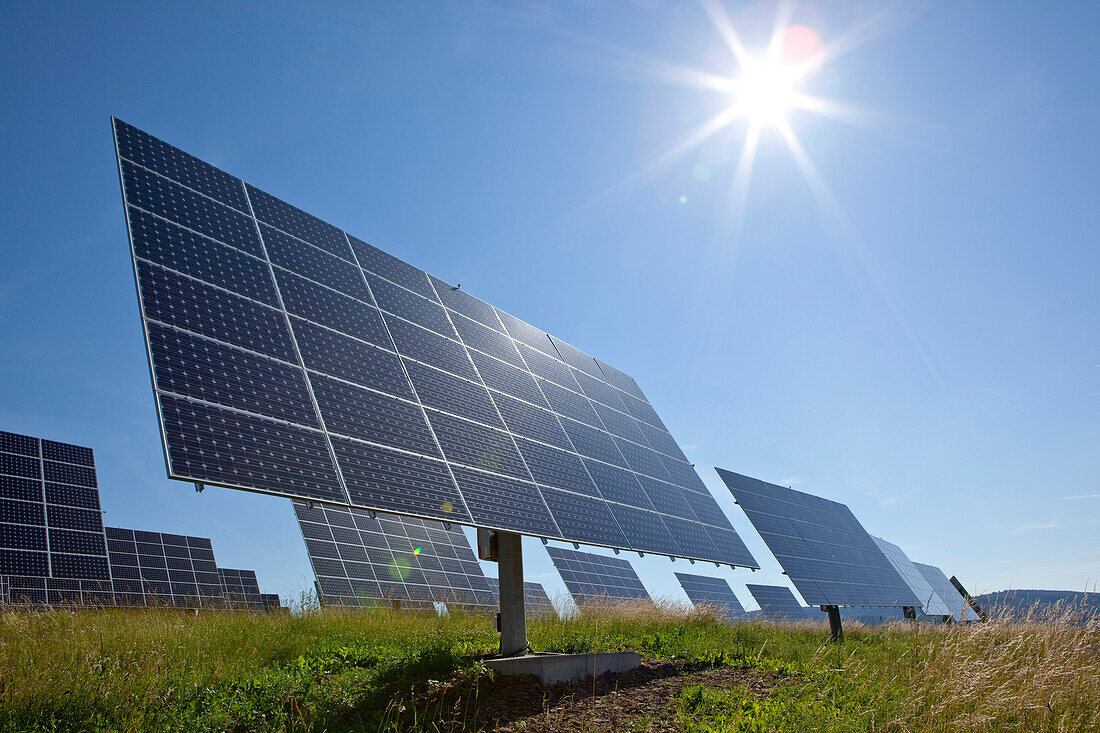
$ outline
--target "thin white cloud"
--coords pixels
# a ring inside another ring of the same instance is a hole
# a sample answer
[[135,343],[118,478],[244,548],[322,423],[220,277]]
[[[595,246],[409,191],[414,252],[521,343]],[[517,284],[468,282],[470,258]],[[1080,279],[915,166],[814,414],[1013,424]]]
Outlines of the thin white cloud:
[[1011,534],[1016,535],[1020,535],[1037,530],[1057,528],[1062,527],[1062,523],[1057,520],[1053,520],[1046,522],[1038,522],[1026,524],[1011,530]]
[[1085,494],[1068,496],[1059,498],[1060,501],[1087,500],[1100,499],[1100,493],[1095,493],[1091,494]]

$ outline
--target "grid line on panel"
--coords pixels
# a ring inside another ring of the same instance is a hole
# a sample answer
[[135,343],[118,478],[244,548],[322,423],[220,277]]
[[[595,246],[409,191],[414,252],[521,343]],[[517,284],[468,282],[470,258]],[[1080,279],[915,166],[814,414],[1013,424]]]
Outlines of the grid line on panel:
[[[440,455],[447,459],[441,443],[428,417],[427,411],[417,392],[416,387],[390,330],[389,325],[385,318],[382,318],[383,326],[395,353],[398,354],[402,369],[426,425]],[[345,231],[344,235],[356,264],[363,275],[363,282],[375,306],[380,308],[356,253],[349,237]],[[444,460],[444,464],[459,499],[462,503],[462,509],[467,517],[471,516],[464,496],[448,461]]]
[[350,497],[331,439],[325,426],[325,419],[322,413],[308,372],[305,368],[304,361],[296,340],[292,323],[284,303],[280,286],[266,249],[259,221],[256,217],[248,190],[248,186],[242,181],[242,187],[248,207],[265,259],[268,264],[271,277],[274,284],[276,294],[299,366],[302,370],[315,413],[319,422],[339,486],[344,495],[345,501],[350,504]]

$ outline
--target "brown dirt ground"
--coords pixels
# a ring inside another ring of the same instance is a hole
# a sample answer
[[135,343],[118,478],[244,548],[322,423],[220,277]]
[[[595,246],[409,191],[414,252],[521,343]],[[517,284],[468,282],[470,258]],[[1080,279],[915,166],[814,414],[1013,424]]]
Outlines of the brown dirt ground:
[[535,733],[571,733],[627,730],[678,731],[675,701],[684,687],[701,683],[711,687],[746,687],[760,697],[770,697],[776,685],[794,678],[743,667],[728,667],[699,663],[643,661],[641,667],[622,674],[608,673],[586,683],[543,685],[534,676],[485,678],[479,681],[476,701],[457,693],[457,688],[436,691],[428,706],[436,711],[447,710],[450,720],[439,720],[440,729],[475,729],[489,731]]

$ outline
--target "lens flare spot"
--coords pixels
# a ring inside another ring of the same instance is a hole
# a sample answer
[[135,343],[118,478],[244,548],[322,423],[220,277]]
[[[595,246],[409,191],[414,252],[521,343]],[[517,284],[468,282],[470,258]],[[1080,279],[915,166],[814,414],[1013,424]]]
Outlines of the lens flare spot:
[[397,556],[387,569],[392,579],[400,581],[404,581],[411,573],[412,567],[412,563],[409,558],[401,556]]
[[700,182],[705,182],[709,180],[711,176],[711,169],[704,164],[700,163],[693,167],[693,177]]
[[792,25],[780,30],[778,41],[780,54],[784,63],[792,68],[798,69],[798,78],[804,79],[817,73],[823,65],[825,53],[825,46],[819,34],[810,27],[803,25]]
[[686,204],[688,199],[685,195],[680,195],[678,201],[681,205]]
[[441,509],[446,513],[451,513],[453,510],[453,503],[449,501],[444,501],[441,505]]
[[414,547],[414,555],[418,555],[421,553],[421,549],[420,547],[416,547],[415,549]]

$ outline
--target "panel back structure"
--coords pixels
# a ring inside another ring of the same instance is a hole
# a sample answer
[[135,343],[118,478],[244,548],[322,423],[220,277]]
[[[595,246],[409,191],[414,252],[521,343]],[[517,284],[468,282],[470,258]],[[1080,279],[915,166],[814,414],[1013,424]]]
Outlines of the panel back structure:
[[294,508],[315,574],[323,604],[351,608],[366,607],[397,602],[403,607],[433,611],[436,603],[471,610],[496,610],[497,602],[470,544],[461,529],[431,520],[393,515],[372,516],[368,511],[295,501]]
[[[524,581],[525,611],[528,616],[556,616],[557,612],[544,588],[539,582]],[[497,577],[485,576],[492,593],[499,599],[499,581]]]
[[630,563],[623,559],[550,546],[546,548],[550,557],[578,607],[582,607],[588,603],[602,601],[633,602],[653,602]]
[[218,567],[218,574],[226,601],[230,607],[254,610],[264,610],[264,603],[255,571],[251,570],[222,568]]
[[557,539],[753,567],[753,558],[633,378],[564,342],[124,122],[113,121],[135,275],[170,478]]
[[951,610],[919,570],[899,546],[878,537],[872,537],[876,543],[916,596],[922,603],[918,608],[928,615],[933,616],[951,615]]
[[803,598],[812,605],[835,606],[921,606],[919,600],[846,505],[717,468],[718,473]]
[[691,601],[696,607],[705,604],[715,607],[723,615],[726,620],[730,621],[745,617],[744,608],[726,580],[716,577],[691,574],[677,572],[675,575]]
[[0,431],[0,576],[6,576],[7,596],[10,603],[69,603],[90,605],[111,602],[111,582],[93,451],[89,448],[35,437]]
[[980,621],[980,617],[970,607],[963,596],[956,590],[942,570],[935,566],[913,562],[914,565],[943,602],[949,612],[943,615],[949,615],[956,621]]
[[747,584],[746,587],[760,606],[759,615],[764,618],[780,620],[820,620],[821,616],[813,613],[812,609],[801,605],[788,587],[758,584]]
[[107,526],[106,531],[111,569],[114,579],[115,603],[122,606],[143,607],[222,608],[228,604],[214,556],[211,539]]

